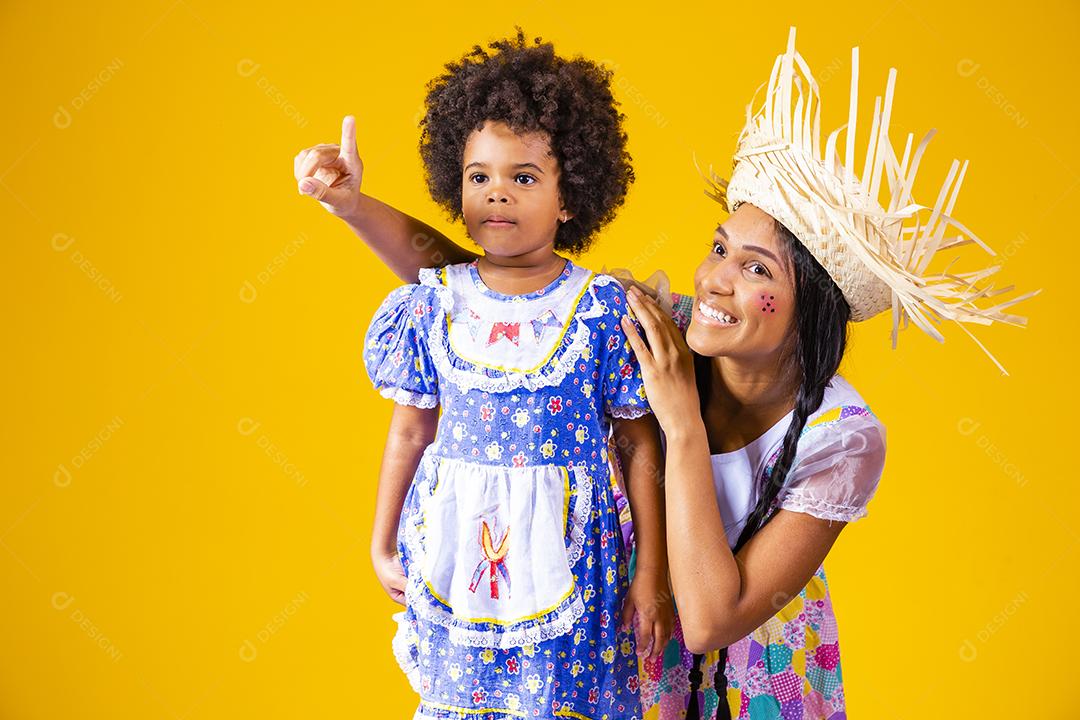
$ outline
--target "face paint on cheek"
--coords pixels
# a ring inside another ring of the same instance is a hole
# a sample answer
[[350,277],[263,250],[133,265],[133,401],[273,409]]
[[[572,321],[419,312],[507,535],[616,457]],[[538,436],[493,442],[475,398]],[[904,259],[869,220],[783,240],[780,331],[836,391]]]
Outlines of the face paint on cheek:
[[761,295],[761,300],[763,301],[762,312],[768,312],[775,313],[776,309],[775,303],[773,301],[775,300],[775,296],[771,295]]

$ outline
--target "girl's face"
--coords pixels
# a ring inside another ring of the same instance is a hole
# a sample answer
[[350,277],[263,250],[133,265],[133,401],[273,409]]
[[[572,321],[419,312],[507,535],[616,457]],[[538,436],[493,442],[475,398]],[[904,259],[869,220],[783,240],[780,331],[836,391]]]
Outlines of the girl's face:
[[710,242],[710,252],[695,272],[695,305],[686,336],[687,344],[698,354],[710,357],[734,357],[762,362],[775,362],[791,336],[794,322],[794,274],[787,253],[775,231],[773,218],[756,207],[743,203],[716,231]]
[[526,259],[553,252],[556,231],[560,223],[572,216],[562,208],[559,192],[559,165],[551,152],[548,134],[541,132],[517,134],[504,123],[487,121],[481,129],[471,133],[464,147],[462,189],[462,211],[470,237],[490,256]]

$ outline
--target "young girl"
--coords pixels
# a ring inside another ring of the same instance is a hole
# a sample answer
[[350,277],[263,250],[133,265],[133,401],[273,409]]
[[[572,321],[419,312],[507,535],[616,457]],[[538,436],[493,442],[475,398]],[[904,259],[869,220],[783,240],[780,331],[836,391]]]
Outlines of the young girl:
[[[556,253],[583,251],[620,205],[632,178],[621,120],[609,88],[608,73],[589,61],[558,58],[549,44],[528,45],[520,32],[516,40],[494,43],[492,55],[478,47],[430,84],[421,147],[430,192],[456,218],[463,218],[471,237],[485,252],[478,260],[419,272],[419,282],[394,290],[376,313],[365,338],[364,362],[376,389],[396,402],[380,475],[373,543],[376,572],[390,596],[406,605],[393,645],[395,656],[421,698],[416,718],[488,718],[519,717],[638,718],[640,714],[635,636],[626,626],[636,610],[641,650],[662,650],[671,625],[658,476],[659,443],[636,364],[619,321],[625,311],[625,293],[613,278],[588,271]],[[608,435],[614,422],[635,526],[638,571],[629,585],[608,454]]]

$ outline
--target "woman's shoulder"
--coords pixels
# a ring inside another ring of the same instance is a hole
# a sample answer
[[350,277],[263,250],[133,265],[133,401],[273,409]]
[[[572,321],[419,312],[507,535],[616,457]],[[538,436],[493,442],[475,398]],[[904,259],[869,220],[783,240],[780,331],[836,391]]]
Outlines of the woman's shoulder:
[[847,427],[874,427],[884,434],[884,425],[870,405],[848,380],[839,374],[835,374],[826,387],[822,402],[818,409],[808,417],[805,426],[806,430],[820,427],[835,426],[842,423]]
[[859,393],[843,378],[838,375],[830,381],[823,404],[808,420],[799,439],[794,465],[785,481],[785,493],[777,499],[783,509],[808,513],[820,519],[850,522],[866,515],[868,504],[876,492],[885,465],[886,445],[884,426]]
[[830,465],[839,462],[838,458],[845,457],[851,460],[859,458],[879,476],[886,452],[886,435],[885,426],[863,398],[847,380],[839,375],[835,375],[827,386],[823,401],[817,410],[809,416],[799,437],[797,449],[797,462],[805,472],[819,464]]

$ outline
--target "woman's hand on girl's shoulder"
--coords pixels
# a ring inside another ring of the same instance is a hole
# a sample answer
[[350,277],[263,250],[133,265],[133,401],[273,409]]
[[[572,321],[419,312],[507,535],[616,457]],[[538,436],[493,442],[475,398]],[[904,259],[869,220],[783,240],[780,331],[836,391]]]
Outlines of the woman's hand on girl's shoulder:
[[691,419],[700,422],[699,402],[692,354],[680,329],[653,299],[646,296],[634,287],[627,291],[627,302],[641,326],[645,338],[640,335],[628,313],[621,317],[622,327],[640,365],[648,403],[665,433],[670,434],[679,423]]

